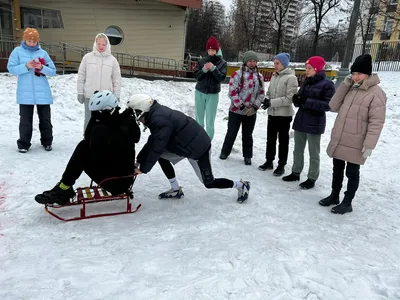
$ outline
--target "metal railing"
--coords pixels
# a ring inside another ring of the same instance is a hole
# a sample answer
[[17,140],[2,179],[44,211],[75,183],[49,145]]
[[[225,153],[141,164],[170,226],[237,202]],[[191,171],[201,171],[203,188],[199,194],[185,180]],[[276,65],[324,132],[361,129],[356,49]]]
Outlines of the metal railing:
[[[121,68],[121,72],[133,75],[137,72],[152,73],[176,77],[181,75],[180,71],[183,71],[183,64],[177,63],[177,61],[173,59],[138,55],[134,56],[128,53],[112,52],[112,53],[119,63]],[[58,43],[49,43],[41,41],[40,45],[54,60],[54,62],[59,72],[61,71],[63,74],[67,71],[73,72],[78,70],[81,61],[84,55],[92,51],[92,48],[82,46],[78,46],[60,42]],[[8,59],[10,52],[20,43],[13,40],[12,37],[8,38],[0,35],[0,59]]]
[[359,44],[354,45],[353,60],[358,56],[362,54],[371,54],[373,61],[373,71],[400,71],[400,42],[383,42],[381,43],[372,43],[366,44],[365,48],[364,53],[362,53],[363,45]]
[[0,36],[0,59],[8,59],[9,54],[19,43],[13,40],[12,38],[10,39],[4,36]]
[[138,55],[133,57],[133,70],[136,71],[144,71],[144,72],[153,70],[155,74],[156,73],[162,75],[169,75],[175,77],[179,75],[178,63],[173,59]]
[[130,75],[134,75],[134,58],[131,54],[125,53],[116,52],[112,52],[113,55],[117,60],[120,66],[122,72],[126,71]]

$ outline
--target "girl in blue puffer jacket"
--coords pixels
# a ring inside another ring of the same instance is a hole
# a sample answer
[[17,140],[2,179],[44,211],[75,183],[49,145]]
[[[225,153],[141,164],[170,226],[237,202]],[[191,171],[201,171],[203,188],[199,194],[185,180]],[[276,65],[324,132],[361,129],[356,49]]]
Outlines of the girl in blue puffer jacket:
[[33,28],[26,28],[24,32],[23,39],[20,46],[16,47],[10,55],[7,67],[11,74],[18,76],[17,93],[17,102],[20,107],[20,119],[19,130],[20,136],[17,142],[19,152],[26,153],[31,146],[32,128],[34,105],[36,105],[39,118],[39,127],[41,135],[41,143],[46,151],[52,151],[52,143],[53,139],[51,119],[50,106],[53,102],[50,86],[46,76],[52,76],[56,75],[56,69],[53,62],[47,52],[42,49],[39,44],[39,34],[37,30]]

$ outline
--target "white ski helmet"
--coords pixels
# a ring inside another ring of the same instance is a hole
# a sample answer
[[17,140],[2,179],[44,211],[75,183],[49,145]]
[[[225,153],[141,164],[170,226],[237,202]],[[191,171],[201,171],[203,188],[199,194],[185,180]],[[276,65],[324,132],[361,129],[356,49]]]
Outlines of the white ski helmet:
[[152,98],[149,95],[145,94],[133,94],[129,99],[127,102],[127,106],[133,110],[135,113],[137,121],[138,120],[142,117],[143,114],[150,111],[150,109],[154,102]]
[[89,110],[92,111],[111,110],[116,107],[117,107],[118,103],[118,100],[112,92],[107,90],[101,90],[101,91],[94,93],[91,97],[89,101]]

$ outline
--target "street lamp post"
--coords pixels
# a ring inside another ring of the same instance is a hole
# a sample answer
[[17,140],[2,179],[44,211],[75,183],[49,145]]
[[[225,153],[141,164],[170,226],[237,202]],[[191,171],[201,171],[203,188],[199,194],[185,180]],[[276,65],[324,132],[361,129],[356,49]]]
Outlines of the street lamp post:
[[358,17],[360,6],[361,0],[355,0],[353,10],[351,16],[348,32],[345,52],[341,65],[341,67],[337,73],[337,80],[335,86],[338,87],[349,73],[349,65],[351,61],[351,57],[353,52],[353,46],[355,34],[357,26]]

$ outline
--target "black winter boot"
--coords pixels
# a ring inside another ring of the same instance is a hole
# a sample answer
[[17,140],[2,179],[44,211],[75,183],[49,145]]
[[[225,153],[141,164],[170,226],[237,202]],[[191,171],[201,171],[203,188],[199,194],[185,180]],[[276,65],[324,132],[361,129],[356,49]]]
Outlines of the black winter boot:
[[272,170],[273,168],[273,163],[268,161],[267,160],[264,164],[259,166],[258,169],[262,171],[268,170]]
[[252,164],[251,159],[252,158],[246,157],[244,159],[244,164],[247,165],[251,165]]
[[69,203],[71,199],[75,198],[75,193],[72,186],[70,187],[66,190],[61,189],[59,185],[61,184],[59,182],[53,189],[44,192],[35,196],[35,201],[41,204],[52,204],[56,203],[60,205],[65,205]]
[[352,199],[351,199],[347,196],[345,196],[343,200],[340,204],[336,206],[331,209],[331,212],[335,214],[343,214],[347,213],[352,212],[352,204],[351,206]]
[[222,160],[226,160],[229,155],[226,154],[221,152],[220,157],[218,157]]
[[340,190],[332,190],[330,195],[328,197],[324,198],[318,202],[322,206],[326,206],[335,205],[339,204],[340,200],[339,199]]
[[283,165],[278,165],[278,167],[274,170],[273,175],[279,177],[277,176],[282,176],[285,172],[285,166]]
[[300,176],[299,174],[291,173],[290,175],[286,176],[283,177],[282,180],[285,181],[289,182],[298,181],[300,180]]
[[315,184],[315,181],[310,179],[307,179],[307,180],[299,184],[299,185],[302,189],[306,189],[307,190],[313,188],[314,188]]

